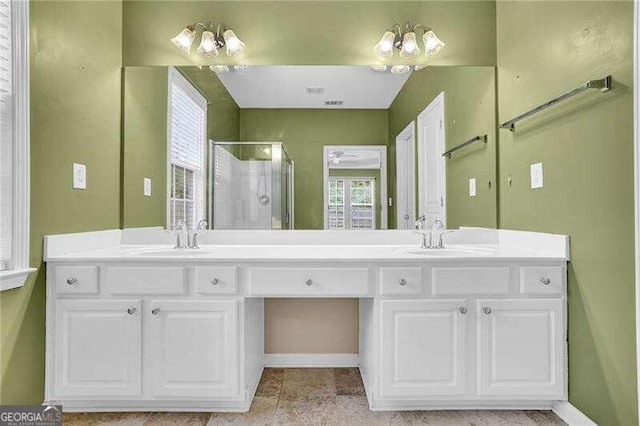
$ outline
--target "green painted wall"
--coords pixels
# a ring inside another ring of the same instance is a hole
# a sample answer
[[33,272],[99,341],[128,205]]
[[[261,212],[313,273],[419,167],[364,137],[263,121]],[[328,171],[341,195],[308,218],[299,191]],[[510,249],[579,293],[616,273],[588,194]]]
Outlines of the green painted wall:
[[381,192],[380,169],[329,169],[329,177],[340,177],[344,178],[351,177],[355,178],[360,177],[375,178],[375,186],[374,193],[376,210],[375,211],[375,223],[376,229],[381,229],[381,212],[382,207]]
[[[123,227],[166,226],[167,180],[167,149],[168,67],[125,67],[123,89],[123,159],[124,163],[123,182]],[[237,105],[215,74],[208,70],[200,70],[196,67],[184,67],[180,69],[209,101],[207,109],[208,138],[221,141],[236,141],[239,136],[239,110]],[[152,178],[152,197],[146,197],[143,193],[143,177]]]
[[388,136],[387,110],[337,110],[275,109],[240,109],[240,141],[282,141],[290,157],[295,163],[295,196],[294,205],[296,229],[323,229],[323,145],[386,145]]
[[[496,177],[496,126],[495,71],[494,67],[431,67],[412,74],[392,104],[389,110],[389,192],[395,199],[395,138],[413,120],[417,121],[417,117],[431,101],[441,93],[445,92],[445,137],[446,147],[450,148],[475,136],[488,134],[488,145],[477,144],[455,154],[447,162],[447,226],[452,229],[461,226],[480,226],[493,228],[497,226]],[[469,197],[468,180],[474,177],[477,182],[477,197]],[[389,213],[389,228],[395,228],[396,217],[395,204]],[[416,176],[418,172],[417,163],[418,150],[416,146]],[[419,201],[416,195],[416,207]]]
[[[168,67],[128,67],[124,69],[123,94],[123,162],[124,166],[123,181],[123,227],[165,226],[167,219],[167,125],[168,103]],[[143,181],[144,177],[152,179],[152,196],[143,196]]]
[[[214,1],[186,0],[182,1],[124,1],[124,64],[129,65],[192,65],[217,63],[276,64],[352,64],[367,65],[380,62],[372,50],[384,31],[396,22],[404,22],[409,19],[432,27],[447,44],[447,48],[430,61],[423,55],[410,62],[444,65],[495,65],[495,2],[491,1]],[[223,53],[217,59],[204,59],[194,52],[190,57],[182,54],[168,41],[187,25],[208,20],[229,25],[246,44],[248,53],[243,57],[231,59]],[[406,63],[396,54],[392,63]]]
[[[121,29],[122,3],[118,1],[76,2],[40,1],[31,3],[31,231],[30,265],[39,269],[22,288],[0,292],[0,404],[40,404],[43,400],[44,377],[45,293],[45,273],[42,261],[43,235],[118,228],[120,217],[120,118],[121,92]],[[87,164],[87,190],[72,190],[72,162]]]
[[[569,401],[600,425],[638,425],[637,413],[634,287],[633,99],[632,86],[633,2],[604,1],[600,2],[498,2],[497,15],[499,118],[504,121],[575,86],[584,80],[612,74],[616,85],[609,94],[587,93],[523,122],[513,134],[506,130],[500,131],[500,224],[502,228],[552,232],[570,235],[571,241],[571,261],[569,267]],[[537,190],[529,188],[529,165],[543,161],[545,188]],[[506,181],[510,175],[513,183],[510,187]]]

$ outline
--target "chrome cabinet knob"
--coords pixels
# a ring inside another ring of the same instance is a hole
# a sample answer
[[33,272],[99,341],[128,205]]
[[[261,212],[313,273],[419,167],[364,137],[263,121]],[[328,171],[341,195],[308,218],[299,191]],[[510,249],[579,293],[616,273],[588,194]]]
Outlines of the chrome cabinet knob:
[[491,314],[492,311],[490,307],[484,307],[483,310],[484,313],[488,315]]
[[311,286],[313,284],[313,280],[311,279],[309,279],[305,282],[306,286]]
[[158,315],[160,311],[160,308],[155,308],[153,309],[152,309],[151,313],[154,315]]
[[465,306],[460,306],[462,307],[458,307],[460,308],[458,309],[461,314],[465,314],[469,311],[468,310]]
[[399,280],[398,284],[401,286],[405,286],[407,283],[407,281],[403,278]]
[[136,311],[137,309],[134,307],[130,307],[127,309],[127,313],[130,315],[133,315]]
[[77,283],[77,279],[74,277],[69,277],[68,279],[67,277],[66,283],[69,285],[73,285]]
[[218,285],[220,282],[218,278],[214,278],[211,280],[211,284],[214,285]]
[[542,277],[541,279],[540,277],[540,281],[544,286],[550,285],[551,281],[550,278],[546,277]]

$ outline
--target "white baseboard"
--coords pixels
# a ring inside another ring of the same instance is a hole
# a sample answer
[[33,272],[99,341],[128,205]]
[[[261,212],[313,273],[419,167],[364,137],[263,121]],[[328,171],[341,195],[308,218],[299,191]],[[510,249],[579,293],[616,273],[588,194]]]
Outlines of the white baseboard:
[[358,367],[360,363],[360,359],[359,354],[265,354],[265,367],[313,367],[317,368],[340,367]]
[[552,411],[570,426],[596,426],[598,425],[594,422],[578,409],[569,402],[567,401],[559,401],[553,404]]

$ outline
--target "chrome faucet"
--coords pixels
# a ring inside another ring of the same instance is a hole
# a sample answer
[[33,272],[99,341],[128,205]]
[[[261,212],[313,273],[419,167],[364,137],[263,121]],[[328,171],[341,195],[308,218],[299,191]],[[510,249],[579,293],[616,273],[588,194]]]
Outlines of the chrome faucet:
[[431,243],[427,243],[427,234],[424,230],[424,227],[426,223],[426,217],[424,214],[419,216],[417,220],[414,223],[414,228],[417,232],[421,234],[422,238],[421,242],[420,249],[427,249],[430,244]]
[[176,235],[176,243],[173,249],[183,249],[188,248],[189,244],[188,237],[188,229],[185,220],[177,220],[173,229],[178,231]]
[[189,248],[194,249],[198,249],[200,248],[197,241],[197,238],[199,234],[198,230],[199,231],[206,230],[209,223],[205,220],[203,219],[198,222],[198,224],[196,230],[193,235]]
[[444,226],[443,221],[436,219],[433,223],[431,227],[429,246],[428,247],[432,249],[440,249],[444,248],[443,244]]

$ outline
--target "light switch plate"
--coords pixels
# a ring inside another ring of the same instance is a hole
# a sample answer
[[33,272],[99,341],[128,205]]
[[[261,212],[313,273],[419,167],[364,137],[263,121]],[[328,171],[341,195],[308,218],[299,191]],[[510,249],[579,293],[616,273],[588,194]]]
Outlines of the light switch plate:
[[151,186],[152,188],[152,182],[150,178],[146,178],[145,176],[143,185],[144,189],[144,196],[150,196],[152,195],[152,191]]
[[471,178],[470,180],[469,178],[469,196],[474,197],[477,195],[477,191],[476,180],[475,178]]
[[73,189],[86,189],[87,185],[86,165],[83,164],[73,163]]
[[542,163],[535,163],[530,166],[531,180],[531,188],[536,189],[543,188],[543,167]]

